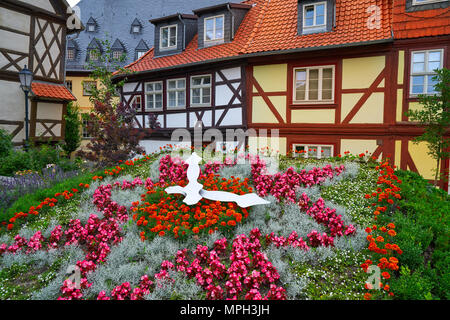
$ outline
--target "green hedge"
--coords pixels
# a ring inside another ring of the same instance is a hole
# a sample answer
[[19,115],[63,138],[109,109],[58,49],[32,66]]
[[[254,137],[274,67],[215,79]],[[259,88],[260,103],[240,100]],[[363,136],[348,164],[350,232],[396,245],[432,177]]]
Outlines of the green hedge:
[[399,258],[399,265],[402,266],[397,277],[393,277],[391,281],[391,287],[397,298],[402,299],[450,299],[450,260],[449,243],[450,197],[445,191],[435,188],[419,175],[408,171],[397,171],[396,175],[402,180],[401,189],[402,200],[399,201],[400,210],[389,217],[383,217],[387,221],[393,221],[396,226],[397,235],[396,242],[404,252]]

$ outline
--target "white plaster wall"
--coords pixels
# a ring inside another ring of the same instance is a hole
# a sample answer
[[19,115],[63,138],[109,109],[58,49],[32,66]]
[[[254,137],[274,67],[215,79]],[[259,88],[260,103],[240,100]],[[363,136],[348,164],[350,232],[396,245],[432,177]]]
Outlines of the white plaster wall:
[[20,31],[25,32],[29,32],[30,30],[30,20],[31,20],[30,16],[11,10],[4,8],[0,8],[0,26],[4,26]]
[[49,0],[21,0],[18,2],[21,2],[32,5],[38,7],[39,7],[52,13],[56,13],[54,9]]
[[37,119],[44,119],[61,120],[62,116],[63,104],[59,103],[54,103],[38,102],[37,107]]
[[175,114],[167,114],[166,118],[167,122],[167,128],[185,128],[187,119],[185,118],[187,117],[186,113],[179,113]]
[[[233,67],[235,68],[230,68],[221,70],[221,71],[226,78],[227,80],[231,80],[240,79],[241,77],[241,68],[239,67]],[[216,76],[216,81],[223,81],[221,78],[217,73]]]
[[24,35],[4,30],[0,29],[0,47],[28,54],[29,50],[29,36]]
[[[2,97],[0,100],[0,120],[19,121],[24,121],[25,113],[25,102],[24,93],[20,87],[20,83],[10,81],[0,80],[0,96]],[[25,137],[25,130],[22,130],[15,138],[13,141],[18,142],[22,141]],[[16,127],[14,126],[0,125],[0,128],[4,129],[11,133]],[[29,113],[31,109],[31,104],[29,101]]]
[[[137,83],[135,82],[131,82],[129,83],[125,83],[123,87],[123,91],[126,92],[134,92],[137,85]],[[137,90],[137,91],[141,91],[142,84],[141,86],[140,84]]]
[[[210,111],[205,111],[205,112],[202,118],[203,126],[209,127],[212,126],[212,111],[208,110]],[[190,119],[190,127],[194,127],[198,120],[196,114],[192,112],[191,111],[189,121]]]

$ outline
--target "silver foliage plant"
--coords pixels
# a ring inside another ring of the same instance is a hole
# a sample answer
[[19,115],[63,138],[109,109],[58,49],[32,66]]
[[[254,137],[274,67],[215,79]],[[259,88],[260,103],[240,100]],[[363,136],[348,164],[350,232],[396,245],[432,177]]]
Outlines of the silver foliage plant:
[[172,270],[168,270],[169,277],[165,279],[155,281],[154,290],[149,294],[144,297],[145,300],[168,300],[172,299],[183,300],[199,300],[204,298],[203,289],[196,283],[195,279],[188,279],[186,275],[180,272],[176,272]]

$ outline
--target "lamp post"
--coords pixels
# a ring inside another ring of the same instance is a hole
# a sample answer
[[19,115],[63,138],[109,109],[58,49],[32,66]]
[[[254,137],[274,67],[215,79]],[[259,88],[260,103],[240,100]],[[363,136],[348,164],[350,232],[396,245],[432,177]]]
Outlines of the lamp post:
[[29,93],[31,90],[31,86],[33,79],[33,74],[29,69],[28,70],[26,64],[24,68],[24,69],[19,72],[19,76],[22,90],[24,91],[25,95],[25,136],[26,134],[25,141],[25,151],[28,151],[29,147],[29,130],[28,109],[28,97]]

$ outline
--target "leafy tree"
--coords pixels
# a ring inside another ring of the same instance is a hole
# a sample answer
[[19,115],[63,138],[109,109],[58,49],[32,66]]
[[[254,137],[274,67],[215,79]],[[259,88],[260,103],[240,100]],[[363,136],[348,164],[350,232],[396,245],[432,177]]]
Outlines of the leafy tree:
[[415,121],[425,128],[424,134],[413,139],[414,143],[425,142],[428,144],[429,149],[428,153],[432,158],[436,160],[436,164],[434,184],[436,186],[438,181],[441,161],[445,159],[449,158],[450,154],[449,150],[450,142],[448,135],[448,131],[450,127],[450,70],[445,68],[444,69],[436,70],[437,74],[432,79],[437,82],[434,87],[436,94],[432,95],[419,95],[419,101],[424,107],[419,110],[408,110],[407,115],[411,121]]
[[[145,136],[145,132],[139,130],[134,127],[134,119],[137,111],[135,106],[128,106],[119,102],[117,91],[122,87],[127,78],[117,82],[113,81],[113,77],[115,73],[129,74],[129,70],[123,68],[121,65],[125,57],[124,55],[119,59],[114,58],[109,40],[102,40],[101,43],[105,49],[104,53],[97,50],[98,61],[90,61],[88,68],[92,70],[90,77],[100,83],[97,87],[93,87],[89,90],[91,95],[90,100],[94,104],[94,108],[89,115],[87,130],[88,134],[92,138],[86,147],[88,151],[82,150],[76,154],[86,159],[96,162],[98,166],[108,166],[116,164],[120,160],[126,160],[138,154],[142,154],[145,150],[139,145],[139,141]],[[149,133],[153,130],[149,129]]]
[[67,106],[67,114],[65,117],[66,122],[65,133],[65,138],[64,143],[62,146],[63,149],[69,157],[71,153],[75,151],[81,144],[81,136],[80,129],[81,123],[79,106],[71,101]]
[[13,147],[12,139],[11,137],[5,130],[1,129],[0,130],[0,157],[6,157],[11,151]]

